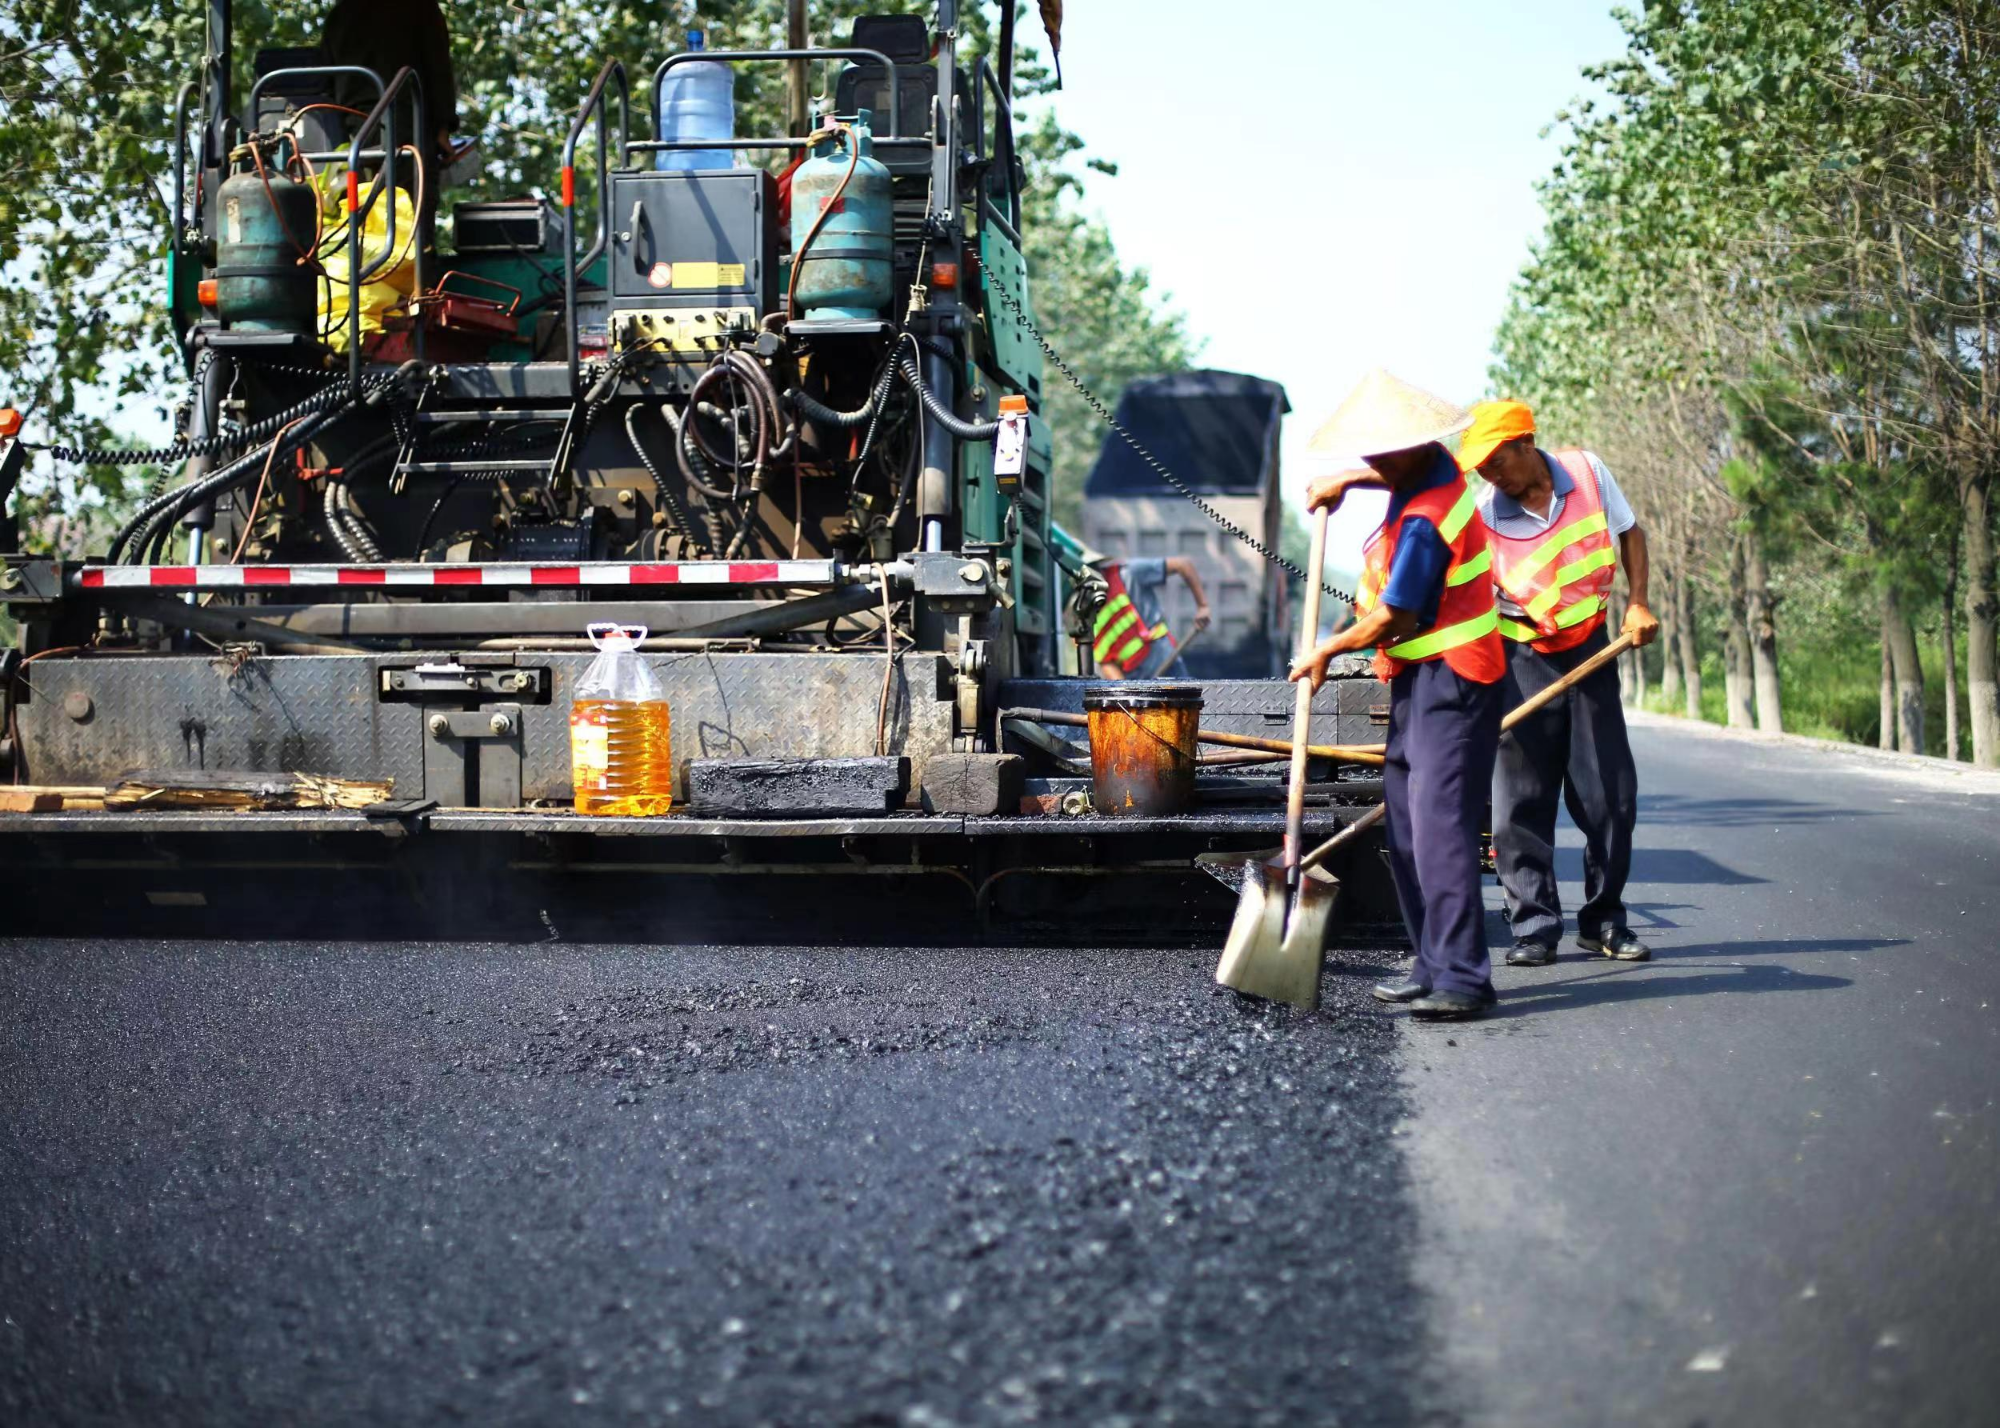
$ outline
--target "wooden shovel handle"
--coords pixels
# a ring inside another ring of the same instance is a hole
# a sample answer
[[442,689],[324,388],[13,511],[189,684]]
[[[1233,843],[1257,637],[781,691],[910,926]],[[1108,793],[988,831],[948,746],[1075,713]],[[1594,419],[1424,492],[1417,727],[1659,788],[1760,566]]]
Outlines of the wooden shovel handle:
[[[1637,637],[1625,633],[1601,651],[1518,706],[1503,719],[1501,727],[1504,733],[1635,646]],[[1379,805],[1306,855],[1299,865],[1303,869],[1313,867],[1386,817],[1387,802]]]
[[1503,732],[1512,728],[1635,646],[1636,636],[1624,633],[1604,649],[1519,705],[1504,718],[1501,727]]
[[[1284,850],[1288,892],[1296,893],[1302,877],[1304,802],[1314,687],[1310,678],[1297,683],[1288,793]],[[1331,509],[1322,506],[1316,513],[1312,533],[1299,644],[1301,660],[1310,655],[1317,646],[1322,576]]]

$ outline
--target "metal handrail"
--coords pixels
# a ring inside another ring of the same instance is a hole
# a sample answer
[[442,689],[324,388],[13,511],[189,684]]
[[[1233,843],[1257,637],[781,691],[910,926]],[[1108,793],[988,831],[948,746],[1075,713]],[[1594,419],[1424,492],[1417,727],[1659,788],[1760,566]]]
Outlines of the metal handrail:
[[369,67],[350,65],[326,65],[282,68],[265,73],[256,79],[250,92],[247,111],[254,119],[258,112],[257,104],[265,86],[274,80],[291,77],[352,75],[365,79],[372,84],[379,101],[386,88],[378,72]]
[[[579,329],[577,294],[579,268],[586,268],[607,248],[609,235],[609,209],[607,153],[609,112],[603,101],[606,87],[615,77],[620,93],[620,167],[625,167],[629,146],[629,84],[623,62],[613,58],[602,67],[567,135],[563,149],[561,170],[564,247],[565,326],[571,394],[575,396],[580,383]],[[594,110],[597,117],[597,195],[596,236],[588,253],[579,264],[575,250],[575,189],[574,166],[576,145]]]
[[1009,212],[1002,225],[1016,246],[1020,245],[1020,197],[1013,168],[1016,151],[1014,136],[1014,118],[1010,97],[1004,93],[1002,84],[988,57],[982,55],[979,61],[975,91],[975,124],[978,158],[983,161],[988,158],[986,147],[985,98],[990,89],[996,106],[992,160],[1006,163]]
[[186,177],[189,148],[187,137],[189,106],[199,89],[198,81],[190,80],[182,85],[176,97],[174,115],[173,201],[171,214],[170,249],[174,257],[194,256],[194,251],[184,242],[187,225],[185,211],[187,187]]
[[729,51],[685,51],[668,57],[656,69],[653,80],[651,116],[655,140],[631,146],[646,151],[680,148],[790,147],[790,145],[759,141],[749,143],[702,141],[669,141],[658,138],[662,131],[665,76],[676,65],[707,60],[729,63],[767,61],[865,59],[883,66],[888,72],[891,100],[889,132],[884,142],[900,141],[900,72],[897,64],[880,51],[854,48],[808,48]]
[[[360,324],[361,293],[366,280],[390,261],[396,252],[395,162],[399,147],[395,117],[395,103],[407,87],[410,92],[417,145],[427,142],[428,129],[421,80],[412,67],[405,66],[396,73],[351,138],[346,169],[346,198],[348,233],[348,325],[351,397],[360,401],[362,360]],[[385,245],[380,257],[364,269],[361,263],[361,237],[366,218],[385,189],[392,192],[387,215]],[[364,202],[360,188],[360,169],[365,141],[379,128],[383,131],[384,160]],[[422,244],[423,214],[418,212],[413,243],[417,291],[424,291],[427,266]],[[425,345],[422,322],[417,322],[414,333],[415,355],[421,359]],[[435,195],[425,192],[426,202],[435,202]]]

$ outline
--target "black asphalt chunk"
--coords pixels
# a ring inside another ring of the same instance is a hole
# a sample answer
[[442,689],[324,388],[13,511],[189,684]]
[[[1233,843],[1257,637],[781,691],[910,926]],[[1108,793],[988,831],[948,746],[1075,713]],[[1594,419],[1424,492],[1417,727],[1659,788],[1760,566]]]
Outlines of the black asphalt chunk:
[[1409,1422],[1420,1334],[1392,1023],[1365,1001],[1372,966],[1330,972],[1321,1013],[1255,1006],[1211,987],[1214,951],[918,950],[0,942],[0,1075],[9,1106],[0,1134],[0,1418],[16,1423],[164,1423],[1395,1424]]

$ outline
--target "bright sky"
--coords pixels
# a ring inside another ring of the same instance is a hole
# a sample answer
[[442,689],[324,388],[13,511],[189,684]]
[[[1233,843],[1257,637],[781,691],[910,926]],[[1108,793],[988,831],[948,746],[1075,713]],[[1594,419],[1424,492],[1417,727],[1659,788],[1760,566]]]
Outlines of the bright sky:
[[[1205,364],[1267,376],[1286,385],[1293,405],[1284,440],[1285,487],[1298,494],[1312,471],[1304,448],[1316,426],[1365,371],[1376,364],[1460,403],[1483,396],[1493,331],[1540,218],[1531,185],[1554,164],[1555,141],[1539,137],[1558,109],[1587,88],[1578,70],[1624,49],[1608,0],[1532,0],[1524,5],[1427,0],[1364,4],[1343,0],[1083,0],[1065,7],[1062,92],[1053,99],[1060,119],[1121,170],[1117,178],[1090,177],[1088,202],[1106,219],[1127,261],[1145,266],[1206,340]],[[1329,564],[1358,569],[1360,542],[1381,518],[1379,498],[1351,501],[1337,520]]]

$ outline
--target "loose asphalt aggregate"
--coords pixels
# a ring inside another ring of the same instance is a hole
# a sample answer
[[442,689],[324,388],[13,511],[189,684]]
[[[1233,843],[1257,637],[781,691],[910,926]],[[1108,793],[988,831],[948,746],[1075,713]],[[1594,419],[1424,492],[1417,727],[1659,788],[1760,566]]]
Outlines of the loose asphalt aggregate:
[[1394,1024],[1364,1001],[1374,965],[1332,968],[1319,1013],[1255,1006],[1211,986],[1215,947],[1139,951],[17,941],[0,943],[0,1081],[7,1089],[0,1144],[0,1420],[58,1424],[145,1423],[1403,1424],[1420,1416],[1410,1390],[1422,1337]]

